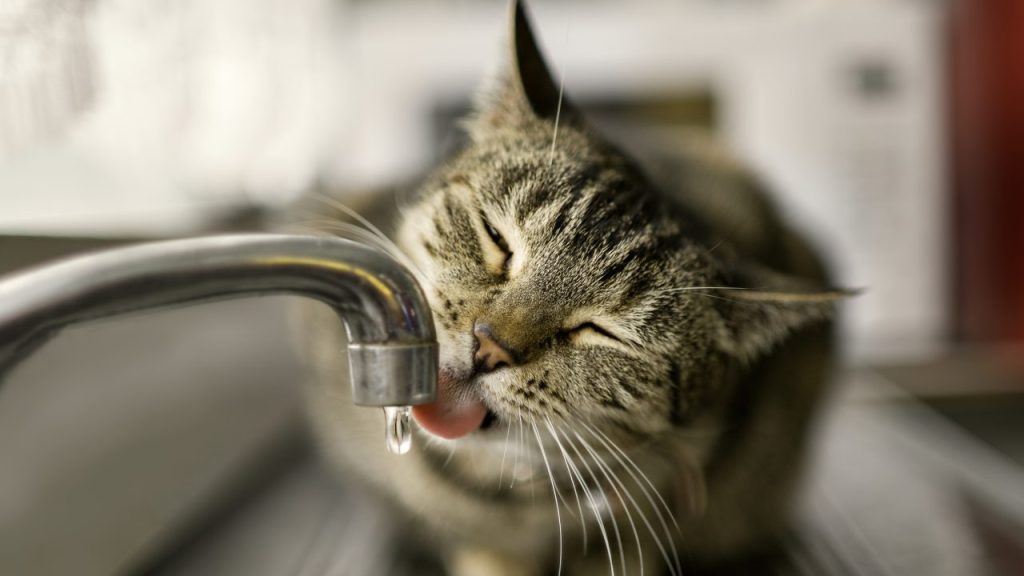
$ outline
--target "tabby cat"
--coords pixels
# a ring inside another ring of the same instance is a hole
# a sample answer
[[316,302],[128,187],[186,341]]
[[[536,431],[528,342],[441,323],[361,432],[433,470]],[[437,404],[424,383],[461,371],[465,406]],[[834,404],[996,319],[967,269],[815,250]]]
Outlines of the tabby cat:
[[[646,168],[593,130],[562,93],[542,57],[521,2],[512,2],[509,66],[484,95],[466,124],[469,142],[435,170],[406,205],[379,220],[395,239],[397,254],[417,274],[434,311],[440,347],[439,400],[414,411],[417,437],[412,454],[397,458],[383,451],[381,414],[351,405],[344,381],[343,332],[333,314],[316,305],[303,305],[299,334],[313,374],[308,396],[314,427],[329,458],[380,491],[416,519],[420,535],[452,574],[680,574],[769,549],[783,531],[813,411],[823,392],[830,362],[832,306],[844,293],[828,290],[824,267],[812,248],[783,222],[754,180],[712,146],[701,144],[646,159]],[[348,221],[345,211],[323,208],[321,218]]]

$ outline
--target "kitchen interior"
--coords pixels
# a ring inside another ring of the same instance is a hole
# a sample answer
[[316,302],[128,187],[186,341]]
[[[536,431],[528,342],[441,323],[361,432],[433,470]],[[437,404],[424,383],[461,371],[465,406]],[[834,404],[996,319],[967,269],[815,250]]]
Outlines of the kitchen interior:
[[[842,366],[818,428],[784,574],[1018,574],[1024,572],[1024,263],[1024,163],[1024,5],[1014,0],[640,0],[636,2],[531,1],[536,27],[567,92],[605,130],[625,127],[670,146],[692,130],[712,131],[767,182],[787,216],[824,248],[838,284],[864,290],[841,307]],[[312,189],[358,193],[413,180],[460,142],[456,120],[470,109],[475,88],[500,59],[505,5],[501,1],[232,0],[204,1],[13,0],[0,12],[0,274],[70,255],[139,241],[261,229],[276,224],[284,208]],[[300,369],[287,333],[286,297],[210,304],[70,328],[12,371],[0,392],[0,574],[257,574],[380,573],[370,544],[401,538],[378,521],[383,513],[334,490],[303,429]]]

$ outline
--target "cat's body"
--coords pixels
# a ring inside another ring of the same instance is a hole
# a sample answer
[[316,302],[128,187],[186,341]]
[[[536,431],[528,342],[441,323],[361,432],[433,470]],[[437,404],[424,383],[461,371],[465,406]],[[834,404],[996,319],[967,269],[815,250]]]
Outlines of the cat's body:
[[[810,246],[785,225],[751,177],[704,145],[651,160],[645,171],[586,127],[578,111],[562,101],[537,50],[521,7],[514,3],[514,66],[470,124],[471,142],[429,178],[414,201],[399,214],[385,208],[379,215],[418,274],[434,311],[441,347],[441,401],[416,413],[420,426],[412,454],[397,458],[383,451],[381,414],[351,405],[345,384],[344,331],[329,311],[304,304],[298,331],[313,374],[308,397],[314,426],[329,458],[364,479],[415,517],[424,537],[457,574],[524,574],[552,572],[561,563],[565,574],[589,574],[613,564],[616,572],[657,574],[674,566],[713,563],[760,551],[783,531],[813,410],[823,392],[831,354],[830,303],[838,294],[813,291],[827,285],[826,271]],[[322,207],[324,218],[348,219]]]

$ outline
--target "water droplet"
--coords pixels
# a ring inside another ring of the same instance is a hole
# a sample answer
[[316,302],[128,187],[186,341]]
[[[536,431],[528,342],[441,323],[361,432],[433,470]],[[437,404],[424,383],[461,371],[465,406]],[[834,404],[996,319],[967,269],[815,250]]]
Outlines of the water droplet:
[[395,407],[389,406],[384,408],[386,420],[386,427],[385,434],[388,451],[393,454],[404,454],[408,452],[411,447],[412,441],[412,429],[410,424],[411,408],[407,406],[403,406]]

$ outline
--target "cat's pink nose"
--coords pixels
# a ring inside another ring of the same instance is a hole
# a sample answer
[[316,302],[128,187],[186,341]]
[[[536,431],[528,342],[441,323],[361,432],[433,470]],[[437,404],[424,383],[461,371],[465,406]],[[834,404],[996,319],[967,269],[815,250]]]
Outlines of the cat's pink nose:
[[488,373],[500,367],[512,365],[514,361],[512,353],[505,347],[500,342],[495,336],[490,326],[484,323],[475,323],[473,332],[478,344],[474,358],[477,369]]

